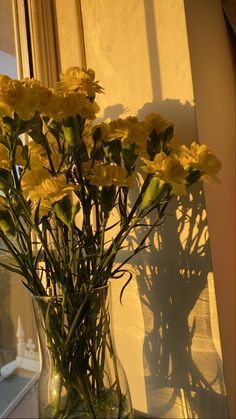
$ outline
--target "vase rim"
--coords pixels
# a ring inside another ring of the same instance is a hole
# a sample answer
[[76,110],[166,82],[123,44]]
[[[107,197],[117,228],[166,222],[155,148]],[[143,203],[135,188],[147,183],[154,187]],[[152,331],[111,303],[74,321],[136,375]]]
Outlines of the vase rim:
[[107,284],[99,287],[97,287],[82,291],[77,291],[69,293],[54,295],[37,295],[31,294],[31,296],[33,300],[42,299],[48,300],[50,299],[67,297],[74,295],[84,294],[91,293],[104,290],[110,288],[110,282],[107,282]]

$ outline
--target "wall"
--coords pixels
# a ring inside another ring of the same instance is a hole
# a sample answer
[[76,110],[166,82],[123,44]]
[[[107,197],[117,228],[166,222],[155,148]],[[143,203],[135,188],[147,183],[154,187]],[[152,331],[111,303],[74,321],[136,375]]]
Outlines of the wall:
[[198,0],[197,2],[185,1],[191,58],[197,122],[199,137],[207,141],[216,152],[223,164],[221,175],[221,184],[217,188],[205,187],[212,256],[213,269],[215,274],[216,289],[225,373],[231,417],[236,418],[235,394],[236,390],[235,385],[235,355],[236,351],[235,342],[236,321],[235,304],[236,293],[235,286],[235,233],[236,195],[235,180],[236,104],[235,49],[236,43],[235,38],[226,24],[222,10],[220,0]]

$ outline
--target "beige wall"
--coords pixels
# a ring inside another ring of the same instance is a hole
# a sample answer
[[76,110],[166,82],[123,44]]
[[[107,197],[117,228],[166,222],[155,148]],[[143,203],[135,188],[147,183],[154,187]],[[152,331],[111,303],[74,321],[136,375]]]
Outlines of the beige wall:
[[215,275],[215,280],[225,373],[231,418],[236,418],[235,395],[236,391],[235,380],[235,373],[236,369],[235,360],[236,349],[235,345],[236,317],[235,309],[236,303],[235,276],[235,231],[236,201],[235,168],[236,146],[236,101],[235,52],[236,40],[227,28],[223,14],[220,0],[204,0],[192,1],[186,0],[186,8],[193,80],[196,108],[196,114],[199,137],[203,141],[207,141],[216,152],[223,164],[221,175],[221,184],[214,189],[209,186],[205,188],[213,267]]

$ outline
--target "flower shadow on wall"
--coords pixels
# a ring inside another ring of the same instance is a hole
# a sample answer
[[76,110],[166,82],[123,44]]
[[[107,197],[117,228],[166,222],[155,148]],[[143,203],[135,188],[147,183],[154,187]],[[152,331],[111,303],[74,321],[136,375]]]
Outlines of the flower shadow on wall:
[[[149,238],[149,248],[143,253],[133,259],[131,267],[135,270],[142,306],[145,330],[143,353],[148,414],[160,417],[173,418],[228,418],[226,394],[218,329],[217,309],[214,305],[214,282],[212,270],[204,195],[202,185],[198,184],[191,188],[187,194],[172,201],[154,233]],[[186,142],[192,140],[191,136],[195,129],[193,116],[194,110],[189,103],[182,105],[179,101],[167,99],[157,104],[148,103],[137,113],[141,119],[149,112],[158,111],[168,119],[176,121],[177,132]],[[123,117],[127,110],[120,103],[106,108],[101,119]],[[142,227],[127,239],[129,249],[134,249],[145,232]],[[152,217],[146,222],[152,224]]]
[[[148,256],[148,262],[136,265],[138,282],[143,308],[145,326],[146,332],[144,346],[144,363],[148,403],[151,413],[157,412],[160,417],[215,418],[227,417],[227,410],[224,379],[222,368],[222,359],[216,349],[214,338],[215,331],[212,326],[217,319],[217,313],[212,309],[210,301],[214,296],[214,291],[210,260],[206,214],[205,210],[203,193],[200,187],[195,187],[193,191],[189,192],[188,196],[173,202],[169,209],[168,222],[163,223],[159,228],[156,238],[152,237],[151,243],[154,249]],[[152,319],[150,323],[150,314]]]

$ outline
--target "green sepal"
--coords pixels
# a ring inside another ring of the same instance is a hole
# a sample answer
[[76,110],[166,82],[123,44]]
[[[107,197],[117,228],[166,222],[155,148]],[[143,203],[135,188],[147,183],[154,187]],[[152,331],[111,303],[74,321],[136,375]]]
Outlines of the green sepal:
[[4,116],[2,119],[3,124],[5,127],[6,128],[10,131],[13,130],[14,126],[14,119],[8,116]]
[[122,156],[124,161],[124,165],[129,175],[132,174],[133,170],[134,170],[136,161],[138,156],[137,155],[135,152],[135,144],[131,144],[124,147],[122,147]]
[[0,189],[4,191],[9,189],[12,186],[13,182],[12,176],[11,172],[3,168],[0,168]]
[[186,186],[189,186],[193,184],[199,180],[201,178],[202,174],[199,170],[193,169],[191,170],[190,168],[189,173],[185,179],[185,182]]
[[60,201],[55,202],[55,203],[53,206],[53,210],[59,219],[65,224],[69,227],[71,226],[72,218],[72,205],[69,197],[68,196],[64,196]]
[[114,206],[114,202],[116,194],[116,187],[113,185],[109,186],[105,186],[102,188],[101,195],[101,206],[104,213],[107,214],[111,211]]
[[109,160],[110,161],[114,162],[118,165],[121,166],[121,145],[120,141],[114,141],[116,142],[112,142],[108,143],[106,148],[103,149],[107,150],[107,156]]
[[77,127],[78,122],[71,116],[69,117],[68,117],[66,121],[63,121],[62,128],[64,135],[65,140],[67,144],[71,147],[78,145],[78,136],[79,138],[78,125]]
[[29,135],[35,142],[40,144],[44,146],[44,148],[46,143],[47,145],[47,140],[45,136],[42,132],[39,132],[35,130],[33,130],[29,132]]
[[7,235],[11,235],[9,236],[15,237],[16,233],[14,222],[11,215],[8,211],[4,211],[0,210],[0,229]]

